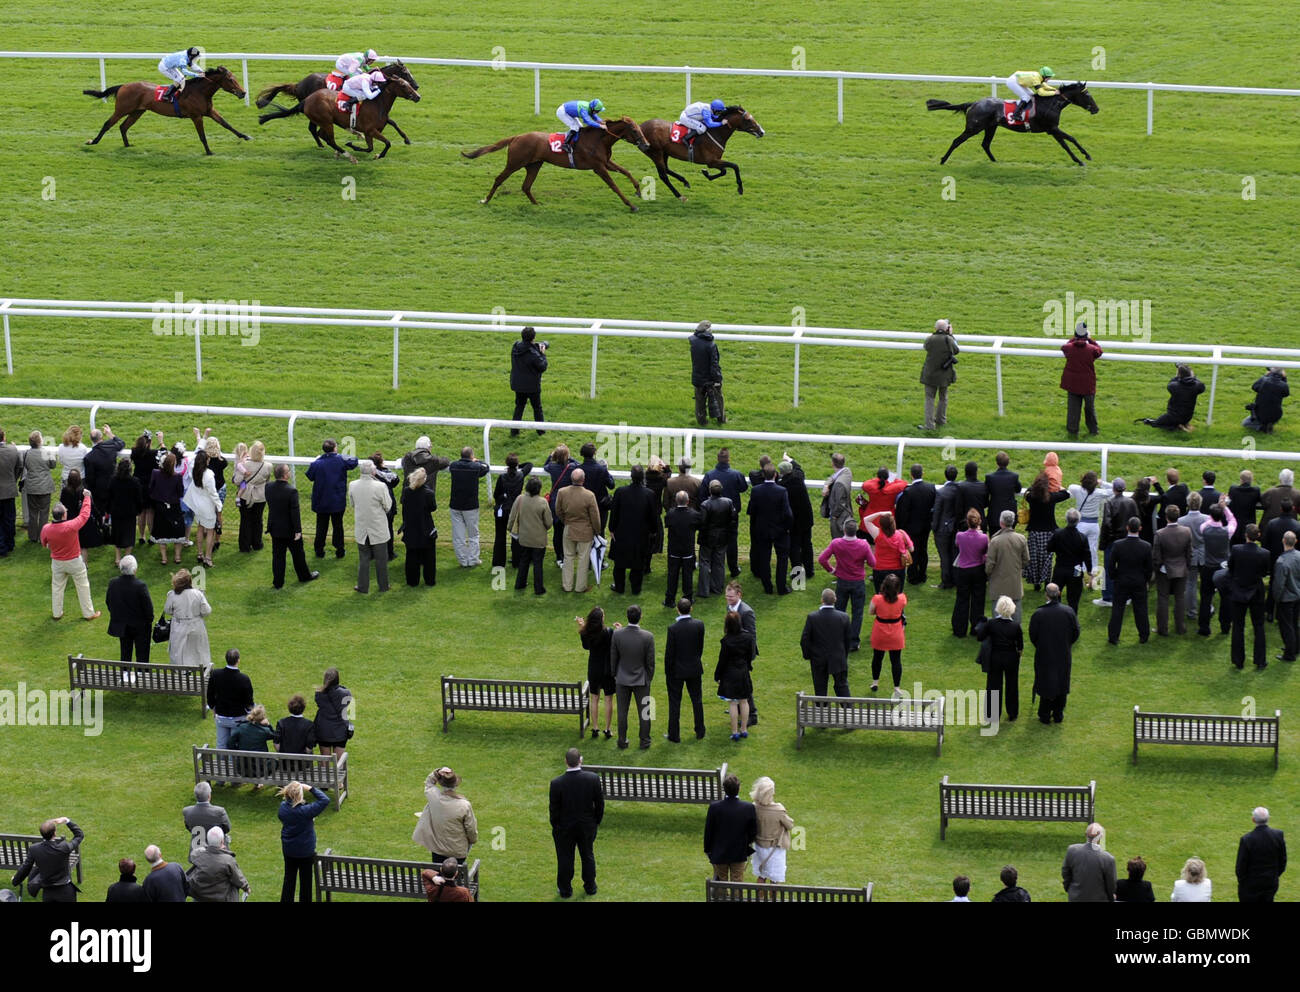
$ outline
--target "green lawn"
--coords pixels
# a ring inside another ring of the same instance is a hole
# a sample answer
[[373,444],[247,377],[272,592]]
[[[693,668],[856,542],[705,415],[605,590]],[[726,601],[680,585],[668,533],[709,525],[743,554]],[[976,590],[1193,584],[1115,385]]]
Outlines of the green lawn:
[[[1068,110],[1062,123],[1094,157],[1080,169],[1049,139],[999,135],[993,165],[971,141],[938,165],[961,120],[924,110],[924,98],[978,99],[980,87],[846,83],[844,125],[836,125],[832,80],[694,79],[694,96],[743,102],[768,132],[732,140],[746,185],[696,182],[684,204],[662,194],[632,216],[595,177],[543,170],[529,206],[513,177],[489,207],[478,206],[504,159],[462,160],[457,153],[524,130],[552,128],[556,103],[591,93],[640,121],[681,111],[681,77],[544,73],[541,118],[531,115],[531,72],[417,69],[423,100],[397,115],[415,143],[353,167],[314,148],[300,119],[257,126],[254,111],[223,94],[216,106],[252,143],[210,126],[208,159],[187,123],[142,118],[125,150],[114,131],[88,148],[108,109],[78,92],[99,83],[93,61],[8,67],[53,82],[0,105],[3,227],[11,244],[0,294],[75,299],[259,299],[261,303],[784,323],[801,307],[808,324],[923,330],[947,315],[961,332],[1039,335],[1047,302],[1076,298],[1151,300],[1154,341],[1298,345],[1289,323],[1298,299],[1289,244],[1300,214],[1293,150],[1299,107],[1289,99],[1158,94],[1153,136],[1145,136],[1145,95],[1098,89],[1099,116]],[[952,875],[970,874],[976,900],[988,900],[1009,861],[1037,901],[1059,898],[1059,861],[1076,828],[960,822],[939,842],[935,787],[944,773],[955,781],[1098,783],[1098,813],[1118,858],[1142,853],[1161,899],[1188,855],[1203,857],[1223,896],[1232,896],[1231,861],[1254,804],[1269,804],[1284,829],[1296,811],[1295,732],[1285,720],[1281,770],[1263,752],[1152,748],[1130,765],[1131,709],[1290,712],[1298,699],[1290,665],[1239,674],[1229,668],[1225,639],[1176,638],[1139,650],[1130,624],[1119,650],[1105,647],[1104,612],[1086,603],[1066,723],[1042,728],[1030,712],[993,738],[952,726],[939,760],[927,735],[816,733],[795,753],[792,696],[811,684],[796,642],[816,589],[776,601],[751,591],[763,650],[754,676],[763,723],[741,747],[728,742],[722,704],[711,701],[706,742],[657,746],[627,763],[734,768],[746,784],[768,773],[808,840],[791,858],[791,882],[875,883],[881,900],[947,899]],[[184,35],[156,26],[157,3],[134,1],[102,14],[61,0],[8,16],[7,48],[324,52],[370,44],[396,54],[549,60],[786,67],[800,45],[811,69],[1000,74],[1046,61],[1066,78],[1296,86],[1295,31],[1264,4],[901,4],[803,3],[796,19],[777,5],[667,3],[648,16],[564,2],[533,9],[513,0],[437,9],[401,0],[369,36],[300,2],[261,12],[223,0],[187,13]],[[466,714],[443,736],[437,699],[440,674],[579,679],[586,668],[571,618],[594,602],[624,608],[608,591],[564,598],[550,560],[546,599],[493,589],[487,568],[462,572],[445,545],[438,588],[356,597],[353,549],[314,586],[270,591],[268,554],[237,556],[233,528],[207,580],[214,653],[235,645],[272,715],[337,664],[358,703],[350,799],[318,822],[319,846],[362,855],[407,857],[424,775],[442,763],[457,768],[479,816],[485,900],[542,900],[554,897],[544,789],[575,737],[567,718]],[[12,319],[15,372],[0,392],[12,396],[478,417],[509,415],[505,337],[410,332],[402,338],[402,389],[390,390],[391,342],[383,332],[264,326],[256,348],[223,337],[204,340],[204,383],[193,383],[193,341],[153,335],[148,323],[51,321]],[[100,898],[118,858],[154,842],[180,857],[192,776],[188,746],[213,739],[192,701],[111,696],[101,737],[73,728],[0,728],[1,831],[33,830],[43,817],[67,813],[85,827],[87,895]],[[791,406],[791,355],[776,345],[723,345],[730,422],[734,429],[909,436],[922,413],[915,354],[803,348],[801,406]],[[544,389],[547,415],[559,421],[691,426],[684,343],[602,341],[598,397],[588,398],[586,340],[557,337]],[[1098,404],[1105,442],[1169,444],[1169,456],[1111,458],[1112,474],[1218,471],[1221,489],[1247,467],[1271,485],[1277,464],[1181,458],[1178,446],[1244,447],[1238,423],[1254,370],[1221,372],[1214,424],[1170,439],[1132,422],[1163,409],[1166,366],[1104,364]],[[598,843],[602,900],[700,899],[702,809],[612,803]],[[1,566],[0,689],[60,687],[68,653],[111,654],[103,623],[50,622],[47,555],[26,544]],[[1007,416],[997,418],[991,360],[965,356],[949,414],[953,436],[1062,442],[1065,403],[1052,362],[1007,360]],[[925,588],[910,605],[904,683],[945,690],[978,686],[973,646],[947,636],[948,594]],[[257,899],[274,898],[281,870],[274,800],[247,789],[221,791]],[[327,433],[398,458],[419,431],[345,422],[298,425],[297,452],[312,454]],[[20,441],[34,426],[54,438],[85,412],[19,410],[0,402],[0,424]],[[211,424],[227,448],[258,437],[283,454],[284,421],[228,419]],[[186,437],[196,418],[112,413],[99,416],[125,435],[147,427]],[[892,448],[846,447],[857,479],[894,460]],[[304,63],[252,64],[251,90],[304,74]],[[656,636],[666,628],[660,561],[642,599]],[[812,476],[824,474],[829,445],[790,447]],[[479,442],[478,432],[429,431],[441,453]],[[110,65],[109,84],[158,75],[143,62]],[[1290,416],[1260,447],[1300,451]],[[97,605],[114,569],[102,551],[90,567]],[[540,464],[555,437],[523,437],[518,453]],[[141,567],[160,605],[167,577],[151,554]],[[1062,455],[1068,480],[1097,465],[1091,454]],[[615,153],[639,177],[654,171],[633,147]],[[764,448],[733,445],[735,463],[747,470]],[[604,740],[590,743],[589,762],[619,761]],[[867,660],[856,656],[850,684],[865,690]],[[721,610],[709,603],[699,613],[720,637]],[[933,450],[919,457],[933,480],[945,462]],[[1013,458],[1026,482],[1042,454]],[[494,461],[510,448],[497,431]]]

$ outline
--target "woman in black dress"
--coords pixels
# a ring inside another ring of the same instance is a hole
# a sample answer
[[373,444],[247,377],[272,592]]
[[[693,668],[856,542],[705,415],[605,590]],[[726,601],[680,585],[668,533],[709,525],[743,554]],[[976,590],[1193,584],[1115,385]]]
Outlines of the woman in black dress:
[[[604,738],[611,738],[611,726],[614,700],[616,689],[610,662],[610,649],[613,631],[604,625],[604,610],[596,605],[586,617],[575,617],[582,645],[588,652],[587,677],[589,696],[591,735],[594,740],[598,737],[599,709],[600,696],[603,692],[605,705]],[[617,629],[622,625],[616,623],[613,629]]]
[[713,679],[718,683],[718,696],[728,703],[732,730],[731,740],[738,741],[748,737],[749,699],[754,694],[750,674],[753,658],[756,653],[755,637],[743,630],[739,614],[735,612],[727,612],[718,660]]
[[139,484],[144,500],[137,517],[138,543],[145,543],[146,533],[152,522],[153,510],[152,505],[147,496],[152,474],[158,465],[157,452],[151,445],[151,435],[146,431],[139,436],[130,453],[130,461],[132,468],[132,474]]
[[109,507],[111,539],[115,552],[115,564],[119,564],[122,556],[130,553],[135,535],[137,519],[144,505],[143,489],[133,474],[131,463],[126,460],[118,460],[114,476],[109,485]]
[[162,564],[167,565],[167,550],[169,545],[175,545],[175,563],[180,565],[185,539],[185,528],[181,503],[183,492],[183,480],[176,470],[176,456],[169,451],[165,455],[159,468],[152,472],[148,495],[153,507],[152,515],[151,536],[159,548]]
[[1018,716],[1018,671],[1024,644],[1021,624],[1014,619],[1015,603],[1008,596],[1001,596],[996,603],[994,617],[977,625],[975,635],[981,641],[988,639],[990,643],[986,685],[986,719],[992,720],[993,699],[997,696],[999,712],[1005,704],[1006,721],[1015,721]]
[[[91,494],[83,486],[81,473],[74,468],[67,473],[58,501],[67,509],[67,520],[74,520],[80,512],[83,499],[92,499]],[[88,549],[100,547],[104,544],[100,528],[101,509],[92,504],[92,508],[90,516],[79,532],[82,560],[88,562]]]

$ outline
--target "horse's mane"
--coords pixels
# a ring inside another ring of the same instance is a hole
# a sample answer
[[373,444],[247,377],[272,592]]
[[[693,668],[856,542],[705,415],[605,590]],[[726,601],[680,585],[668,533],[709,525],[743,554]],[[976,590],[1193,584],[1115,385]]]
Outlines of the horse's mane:
[[736,113],[745,114],[744,108],[740,105],[729,105],[724,109],[723,114]]
[[1068,90],[1073,92],[1086,90],[1087,82],[1083,81],[1076,81],[1074,82],[1062,84],[1059,88],[1062,92]]

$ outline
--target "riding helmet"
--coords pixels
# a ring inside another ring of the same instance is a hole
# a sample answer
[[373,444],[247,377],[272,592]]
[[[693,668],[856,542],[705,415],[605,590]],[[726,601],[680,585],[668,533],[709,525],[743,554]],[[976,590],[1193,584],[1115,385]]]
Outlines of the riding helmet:
[[710,107],[713,112],[718,113],[724,111],[726,106],[724,101],[720,99],[714,99],[711,103]]
[[192,60],[200,56],[201,52],[199,48],[194,45],[187,50],[187,55],[188,59]]
[[598,113],[604,111],[605,108],[603,103],[599,98],[594,98],[590,101],[589,106],[590,110]]
[[1040,75],[1045,78],[1051,78],[1055,76],[1054,72],[1049,66],[1043,66],[1039,71]]

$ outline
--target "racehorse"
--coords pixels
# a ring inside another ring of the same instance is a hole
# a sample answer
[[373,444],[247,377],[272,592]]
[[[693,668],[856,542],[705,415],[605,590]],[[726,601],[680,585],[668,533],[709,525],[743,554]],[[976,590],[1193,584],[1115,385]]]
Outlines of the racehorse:
[[[282,108],[277,104],[275,110],[259,116],[259,125],[272,120],[291,116],[303,112],[303,103],[311,93],[327,88],[327,73],[311,73],[297,83],[275,85],[262,90],[256,98],[256,106],[260,109],[272,103],[275,96],[282,93],[293,96],[297,103],[292,108]],[[400,60],[379,68],[386,78],[397,77],[402,79],[418,92],[419,86]],[[403,132],[396,122],[390,119],[386,124],[395,130],[407,145],[411,144],[409,137]]]
[[1004,110],[1004,101],[996,97],[989,97],[973,102],[954,104],[935,99],[926,100],[927,110],[948,110],[966,113],[966,131],[954,140],[939,162],[944,163],[956,148],[979,131],[984,131],[982,146],[991,161],[996,161],[989,148],[999,126],[1021,133],[1047,133],[1052,135],[1076,164],[1083,164],[1065,142],[1072,142],[1087,159],[1092,158],[1075,138],[1059,128],[1060,114],[1067,105],[1079,106],[1094,115],[1100,112],[1096,102],[1086,88],[1086,81],[1062,85],[1057,94],[1049,97],[1035,97],[1033,116],[1025,123],[1012,125],[1007,122]]
[[[390,110],[397,96],[419,103],[420,97],[404,79],[395,76],[378,85],[380,93],[373,99],[361,101],[356,110],[356,130],[368,140],[364,150],[348,141],[348,147],[360,151],[372,152],[375,138],[384,144],[384,149],[373,157],[381,160],[392,145],[381,133],[388,120]],[[322,135],[326,143],[336,151],[336,157],[344,156],[354,164],[357,158],[340,148],[334,139],[334,126],[348,130],[350,113],[337,109],[338,91],[321,89],[309,95],[303,103],[303,112],[309,119],[309,131],[319,146]]]
[[209,117],[244,141],[250,137],[233,127],[213,108],[212,97],[219,90],[224,90],[242,99],[245,95],[232,73],[223,66],[206,69],[204,76],[190,79],[173,101],[156,97],[161,87],[151,82],[137,82],[113,86],[101,91],[87,89],[82,92],[97,99],[115,95],[115,109],[96,136],[85,143],[92,145],[97,144],[111,126],[120,119],[126,118],[120,126],[124,146],[130,147],[126,132],[147,110],[165,116],[191,119],[207,154],[213,155],[206,138],[202,118]]
[[712,181],[726,174],[728,169],[735,173],[738,194],[744,194],[740,171],[736,164],[722,158],[727,141],[735,132],[742,131],[760,138],[765,134],[764,130],[742,106],[728,106],[720,116],[724,123],[721,127],[711,128],[697,138],[694,144],[693,159],[685,143],[671,141],[672,122],[660,119],[647,120],[641,126],[650,147],[642,149],[655,163],[659,176],[676,198],[685,199],[672,184],[669,177],[675,178],[688,188],[690,184],[683,176],[667,168],[666,161],[668,157],[691,161],[719,170],[711,175],[706,167],[702,172],[707,180]]
[[[611,158],[611,149],[617,140],[626,140],[644,151],[648,148],[647,139],[636,122],[625,116],[618,120],[607,120],[606,129],[588,128],[582,130],[573,150],[572,168],[595,171],[632,211],[636,212],[638,207],[627,199],[608,173],[612,169],[626,176],[631,181],[638,198],[641,188],[635,177]],[[554,150],[547,133],[531,132],[508,137],[488,146],[461,153],[463,157],[471,159],[509,147],[507,165],[496,178],[486,197],[479,202],[487,204],[506,178],[521,168],[527,171],[521,190],[535,206],[538,202],[530,190],[542,165],[546,163],[569,168],[571,160],[564,150]]]

